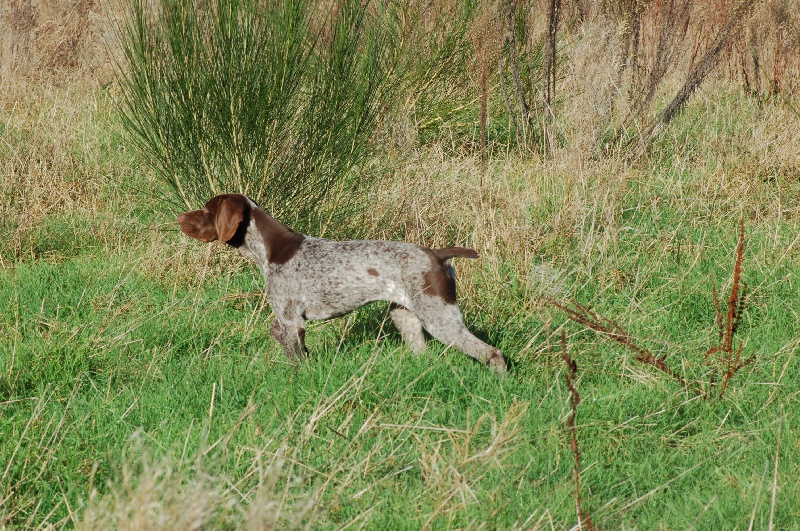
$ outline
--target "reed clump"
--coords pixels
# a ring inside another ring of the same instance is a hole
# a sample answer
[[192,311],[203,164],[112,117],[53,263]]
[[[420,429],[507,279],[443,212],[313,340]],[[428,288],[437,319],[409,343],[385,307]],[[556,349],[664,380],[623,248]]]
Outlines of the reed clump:
[[121,97],[120,108],[129,136],[163,182],[169,185],[169,198],[192,209],[220,192],[244,192],[284,219],[300,227],[324,227],[337,217],[343,218],[367,194],[370,173],[364,170],[370,140],[393,85],[391,71],[395,37],[381,10],[375,11],[358,1],[338,2],[332,11],[315,2],[287,0],[267,3],[247,0],[209,2],[203,4],[164,0],[156,2],[130,1],[126,18],[118,29]]

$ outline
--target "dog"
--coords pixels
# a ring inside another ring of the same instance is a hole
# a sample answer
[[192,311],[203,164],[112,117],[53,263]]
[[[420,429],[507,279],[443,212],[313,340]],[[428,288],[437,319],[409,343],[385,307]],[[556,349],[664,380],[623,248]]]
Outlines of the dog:
[[324,320],[341,316],[374,301],[389,300],[391,318],[404,340],[414,353],[423,353],[426,347],[423,329],[436,339],[487,365],[498,373],[506,373],[506,361],[501,351],[475,337],[465,326],[456,299],[454,272],[449,262],[453,257],[478,258],[475,250],[459,247],[432,249],[406,242],[361,240],[335,241],[303,235],[285,226],[262,209],[252,200],[241,194],[223,194],[208,200],[203,209],[181,213],[177,218],[182,232],[192,238],[205,242],[218,240],[236,248],[258,266],[264,278],[266,294],[275,316],[269,334],[284,347],[287,357],[302,359],[307,355],[305,340],[305,321]]

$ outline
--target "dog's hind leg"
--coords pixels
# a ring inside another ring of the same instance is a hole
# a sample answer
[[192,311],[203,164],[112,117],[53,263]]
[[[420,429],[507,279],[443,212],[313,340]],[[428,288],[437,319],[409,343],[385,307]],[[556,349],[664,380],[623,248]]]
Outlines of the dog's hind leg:
[[395,303],[391,303],[390,308],[390,313],[392,320],[406,343],[415,354],[420,354],[425,351],[426,347],[422,323],[418,317],[411,311]]
[[427,304],[425,310],[417,313],[424,327],[434,338],[447,345],[451,346],[473,358],[488,365],[495,371],[499,373],[506,373],[506,363],[501,351],[475,337],[464,325],[461,314],[457,306],[453,304],[440,303],[436,304]]

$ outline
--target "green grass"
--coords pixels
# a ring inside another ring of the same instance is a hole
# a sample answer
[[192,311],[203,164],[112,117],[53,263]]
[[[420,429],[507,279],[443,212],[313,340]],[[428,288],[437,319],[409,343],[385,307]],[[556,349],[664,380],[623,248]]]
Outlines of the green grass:
[[[256,501],[247,495],[258,488],[253,461],[277,454],[286,458],[271,495],[285,504],[289,522],[293,505],[313,496],[315,511],[306,518],[324,527],[362,521],[372,528],[416,528],[423,525],[469,527],[484,522],[491,527],[527,526],[545,515],[564,527],[574,520],[570,452],[565,442],[566,391],[553,352],[519,360],[515,354],[522,344],[503,344],[517,368],[503,380],[464,356],[435,347],[419,358],[401,347],[395,333],[384,329],[386,308],[370,308],[344,320],[312,326],[309,336],[312,359],[296,367],[287,363],[267,334],[266,309],[259,318],[258,283],[249,267],[226,273],[218,264],[202,283],[169,287],[138,272],[134,256],[86,255],[63,262],[22,264],[1,278],[0,297],[11,302],[1,316],[10,339],[2,348],[2,414],[4,483],[16,493],[5,507],[8,526],[37,522],[53,509],[52,522],[80,510],[92,496],[129,498],[129,491],[117,492],[124,467],[138,468],[143,460],[167,461],[182,485],[209,474],[216,486],[241,492],[245,508]],[[582,402],[578,416],[586,505],[599,524],[671,527],[745,525],[754,509],[759,528],[767,524],[777,434],[781,426],[782,448],[777,465],[780,483],[775,521],[792,522],[799,492],[790,479],[797,471],[791,457],[798,423],[795,384],[796,320],[773,320],[752,311],[745,336],[759,363],[737,375],[724,401],[705,401],[684,393],[670,381],[628,359],[616,346],[585,333],[569,340],[580,365]],[[697,300],[697,309],[665,292],[645,304],[666,308],[648,319],[646,334],[677,348],[668,361],[702,362],[702,340],[693,355],[679,345],[709,320],[708,301]],[[211,520],[234,525],[240,518],[220,501]],[[779,308],[772,299],[797,298],[796,290],[776,287],[763,306]],[[147,472],[139,472],[128,487],[136,493]],[[484,334],[503,337],[499,330],[483,329]]]

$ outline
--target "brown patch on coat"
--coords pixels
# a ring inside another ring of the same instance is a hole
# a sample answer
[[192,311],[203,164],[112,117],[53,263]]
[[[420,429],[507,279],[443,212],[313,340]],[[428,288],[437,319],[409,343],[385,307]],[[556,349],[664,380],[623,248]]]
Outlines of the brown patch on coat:
[[367,270],[368,274],[372,276],[380,276],[379,272],[374,268],[370,268],[368,269]]
[[440,297],[447,304],[457,304],[455,280],[453,276],[453,271],[447,261],[454,257],[460,257],[473,259],[478,257],[478,253],[474,250],[462,247],[454,247],[439,249],[429,249],[422,247],[422,248],[430,258],[432,267],[429,271],[423,274],[423,285],[422,292],[428,295]]
[[306,236],[290,229],[272,217],[260,210],[256,210],[252,215],[259,233],[263,238],[267,254],[267,261],[272,264],[280,265],[289,261],[299,250]]
[[447,304],[457,304],[455,280],[452,275],[452,271],[449,265],[434,252],[429,249],[429,256],[431,259],[431,269],[423,274],[423,285],[422,292],[428,295],[439,297]]

